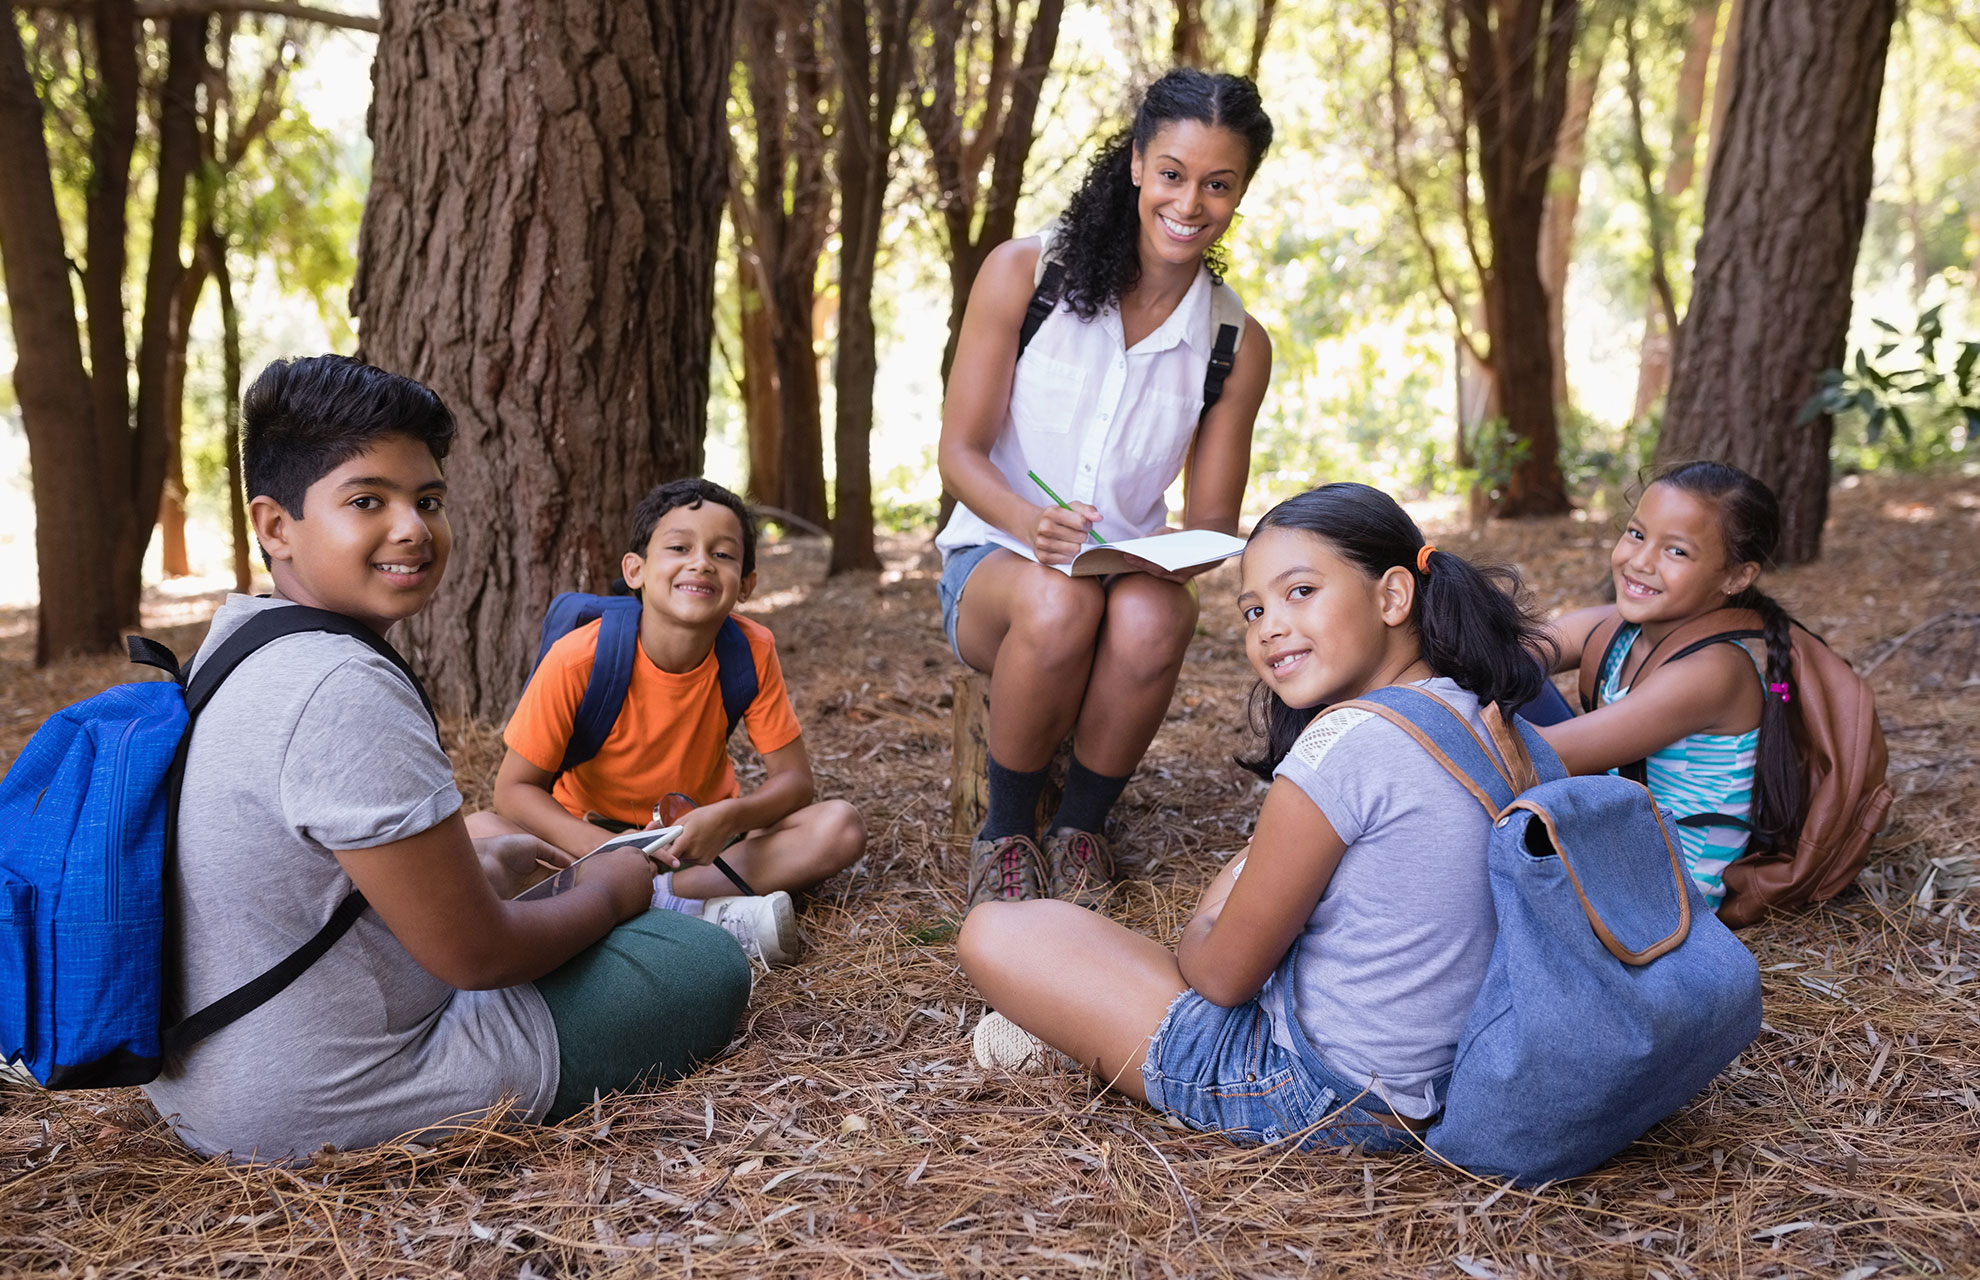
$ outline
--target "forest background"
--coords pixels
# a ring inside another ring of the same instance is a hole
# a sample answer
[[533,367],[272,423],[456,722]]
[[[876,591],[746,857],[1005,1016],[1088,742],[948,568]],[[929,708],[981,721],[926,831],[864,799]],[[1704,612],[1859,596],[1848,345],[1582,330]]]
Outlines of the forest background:
[[[1336,477],[1454,502],[1473,516],[1607,510],[1656,452],[1730,456],[1774,482],[1789,508],[1788,560],[1815,556],[1831,469],[1973,467],[1980,398],[1973,341],[1980,246],[1980,21],[1954,0],[1789,6],[1762,0],[1587,0],[1583,3],[963,0],[754,0],[684,8],[670,30],[603,21],[610,4],[566,6],[548,71],[520,72],[511,4],[386,5],[384,19],[291,3],[16,4],[1,155],[15,172],[48,173],[60,257],[32,239],[33,181],[0,190],[11,312],[7,330],[27,371],[52,326],[73,332],[41,449],[48,502],[8,502],[0,519],[0,597],[42,601],[39,655],[109,646],[134,613],[140,581],[246,572],[225,429],[242,380],[275,356],[349,350],[433,381],[468,423],[455,489],[506,533],[464,537],[454,576],[481,609],[535,610],[554,588],[601,585],[624,508],[655,479],[695,467],[748,493],[792,531],[830,532],[833,570],[877,568],[871,532],[930,526],[942,501],[933,453],[960,302],[986,250],[1053,217],[1141,83],[1178,61],[1254,73],[1279,133],[1228,240],[1231,281],[1275,340],[1274,378],[1255,436],[1251,505]],[[522,644],[452,660],[472,621],[445,601],[412,637],[450,706],[499,715],[526,670]],[[0,473],[32,497],[35,415],[14,380],[0,387]],[[533,149],[506,147],[516,111],[531,119]],[[1660,432],[1675,365],[1680,431]],[[575,267],[593,276],[580,291],[545,285]],[[64,280],[30,274],[36,251]],[[1717,215],[1717,257],[1699,247]]]

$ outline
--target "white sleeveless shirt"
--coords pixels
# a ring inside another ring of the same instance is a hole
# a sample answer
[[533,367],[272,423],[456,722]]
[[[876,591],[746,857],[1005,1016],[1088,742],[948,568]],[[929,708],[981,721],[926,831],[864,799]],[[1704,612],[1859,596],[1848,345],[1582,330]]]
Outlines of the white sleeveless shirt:
[[[1211,300],[1216,284],[1207,267],[1201,267],[1190,288],[1164,323],[1127,350],[1119,310],[1114,306],[1083,322],[1064,301],[1043,323],[1017,363],[1009,401],[990,459],[1017,494],[1044,505],[1051,501],[1026,474],[1032,470],[1067,502],[1088,502],[1102,513],[1095,529],[1111,542],[1152,534],[1166,523],[1165,493],[1182,470],[1201,415],[1203,384],[1212,348]],[[1035,560],[1028,538],[995,527],[959,502],[936,542],[945,559],[960,548],[991,542]]]

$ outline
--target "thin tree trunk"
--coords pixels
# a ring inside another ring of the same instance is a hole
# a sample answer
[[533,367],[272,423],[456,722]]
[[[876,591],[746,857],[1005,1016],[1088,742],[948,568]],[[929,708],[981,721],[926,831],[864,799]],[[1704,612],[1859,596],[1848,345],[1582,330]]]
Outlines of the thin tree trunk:
[[734,34],[733,0],[650,8],[587,0],[427,0],[385,6],[374,76],[372,193],[364,214],[354,303],[368,360],[426,382],[449,403],[461,430],[446,467],[456,519],[449,579],[428,609],[394,633],[442,707],[495,718],[507,713],[527,677],[541,612],[558,589],[602,590],[616,572],[635,501],[658,480],[701,470],[712,334],[714,269],[727,168],[721,163]]
[[1541,282],[1548,296],[1548,335],[1553,364],[1553,394],[1557,410],[1565,408],[1569,400],[1565,354],[1565,289],[1571,258],[1585,158],[1585,135],[1606,50],[1606,36],[1600,43],[1587,50],[1571,81],[1542,220],[1540,263]]
[[1277,0],[1259,0],[1259,6],[1254,25],[1252,43],[1245,70],[1246,76],[1255,81],[1260,73],[1264,53],[1277,8]]
[[[1717,30],[1717,4],[1702,4],[1693,18],[1679,72],[1672,130],[1672,148],[1662,185],[1663,207],[1667,210],[1690,189],[1695,177],[1698,128],[1703,107],[1710,56]],[[1644,422],[1668,386],[1672,340],[1661,301],[1653,296],[1646,304],[1644,335],[1631,421]]]
[[137,17],[131,0],[102,0],[93,13],[95,89],[91,105],[89,197],[86,201],[84,291],[90,363],[92,427],[95,445],[98,517],[108,535],[109,555],[98,564],[120,626],[136,624],[142,553],[136,529],[141,523],[147,530],[155,517],[155,500],[141,513],[134,507],[134,466],[124,288],[130,169],[137,131],[138,93]]
[[109,522],[98,514],[103,498],[94,476],[96,446],[91,379],[85,369],[77,315],[43,127],[42,110],[15,21],[0,22],[0,172],[0,245],[16,358],[13,380],[29,448],[40,598],[34,658],[38,665],[72,653],[108,651],[118,643],[120,613],[98,574],[86,568],[107,564],[112,544]]
[[188,494],[184,476],[183,455],[184,392],[191,327],[208,273],[204,255],[196,253],[186,269],[172,301],[163,400],[166,463],[158,516],[163,574],[168,577],[184,577],[191,573],[186,536],[186,501]]
[[1202,10],[1204,0],[1176,0],[1176,15],[1172,33],[1172,56],[1174,65],[1198,67],[1205,65],[1208,34]]
[[883,0],[870,34],[864,0],[839,0],[839,37],[841,93],[839,171],[842,189],[839,333],[837,354],[835,444],[836,481],[829,574],[880,568],[874,537],[870,471],[870,448],[877,355],[871,304],[878,238],[896,140],[896,123],[908,57],[908,31],[918,0]]
[[1828,0],[1820,20],[1811,19],[1803,0],[1747,0],[1736,52],[1742,80],[1726,114],[1725,140],[1710,182],[1690,308],[1680,333],[1658,460],[1713,457],[1738,465],[1770,485],[1780,499],[1783,519],[1781,559],[1802,563],[1817,556],[1827,507],[1831,419],[1796,420],[1823,370],[1840,366],[1845,353],[1853,273],[1873,177],[1873,143],[1896,0]]
[[135,436],[129,446],[132,456],[130,549],[119,561],[127,578],[116,585],[120,598],[128,602],[129,620],[135,621],[141,586],[141,567],[165,488],[178,394],[169,384],[174,339],[172,328],[186,266],[182,255],[188,183],[199,159],[201,145],[196,91],[207,68],[208,15],[174,17],[167,22],[167,71],[158,93],[158,152],[155,201],[138,350]]
[[229,263],[227,242],[209,220],[199,229],[199,263],[213,275],[222,315],[223,396],[230,534],[235,591],[245,594],[252,590],[251,541],[246,518],[246,498],[240,446],[240,390],[243,373],[239,319]]
[[754,255],[740,250],[738,264],[739,326],[742,367],[740,394],[743,403],[749,462],[748,492],[754,501],[778,506],[782,498],[779,396],[770,318],[758,282]]

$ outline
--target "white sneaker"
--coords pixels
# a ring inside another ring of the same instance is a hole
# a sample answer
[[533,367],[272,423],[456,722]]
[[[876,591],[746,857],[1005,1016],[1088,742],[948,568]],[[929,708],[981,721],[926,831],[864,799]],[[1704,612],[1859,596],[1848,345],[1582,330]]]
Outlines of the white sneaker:
[[779,890],[763,896],[730,896],[708,899],[700,917],[721,927],[733,935],[750,956],[771,968],[793,963],[802,947],[791,898],[785,891]]
[[1059,1056],[1047,1043],[997,1012],[988,1012],[978,1023],[972,1035],[973,1057],[981,1068],[1018,1075],[1038,1075],[1051,1070]]

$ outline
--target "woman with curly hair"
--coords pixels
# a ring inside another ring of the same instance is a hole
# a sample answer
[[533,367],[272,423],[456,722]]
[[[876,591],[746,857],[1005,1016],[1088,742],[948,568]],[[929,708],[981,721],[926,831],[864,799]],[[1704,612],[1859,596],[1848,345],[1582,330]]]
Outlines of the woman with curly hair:
[[[1273,127],[1249,78],[1177,68],[1150,85],[1128,129],[1104,144],[1057,225],[1047,235],[1010,241],[990,252],[971,291],[948,387],[939,451],[940,474],[958,506],[936,541],[945,562],[940,587],[945,629],[959,659],[990,676],[988,814],[972,846],[969,903],[1053,896],[1097,906],[1111,886],[1114,866],[1100,829],[1164,718],[1198,614],[1192,569],[1170,572],[1144,560],[1109,578],[1072,578],[1061,569],[1095,533],[1112,542],[1165,531],[1167,488],[1185,476],[1182,527],[1235,533],[1247,477],[1252,427],[1270,376],[1271,344],[1221,283],[1219,243],[1272,139]],[[1052,754],[1069,729],[1076,735],[1063,801],[1038,842],[1034,815]],[[1219,317],[1239,318],[1242,334],[1220,396],[1206,409],[1206,381]],[[1058,300],[1027,341],[1019,341],[1040,279],[1059,283]],[[1046,276],[1040,256],[1060,269]]]

